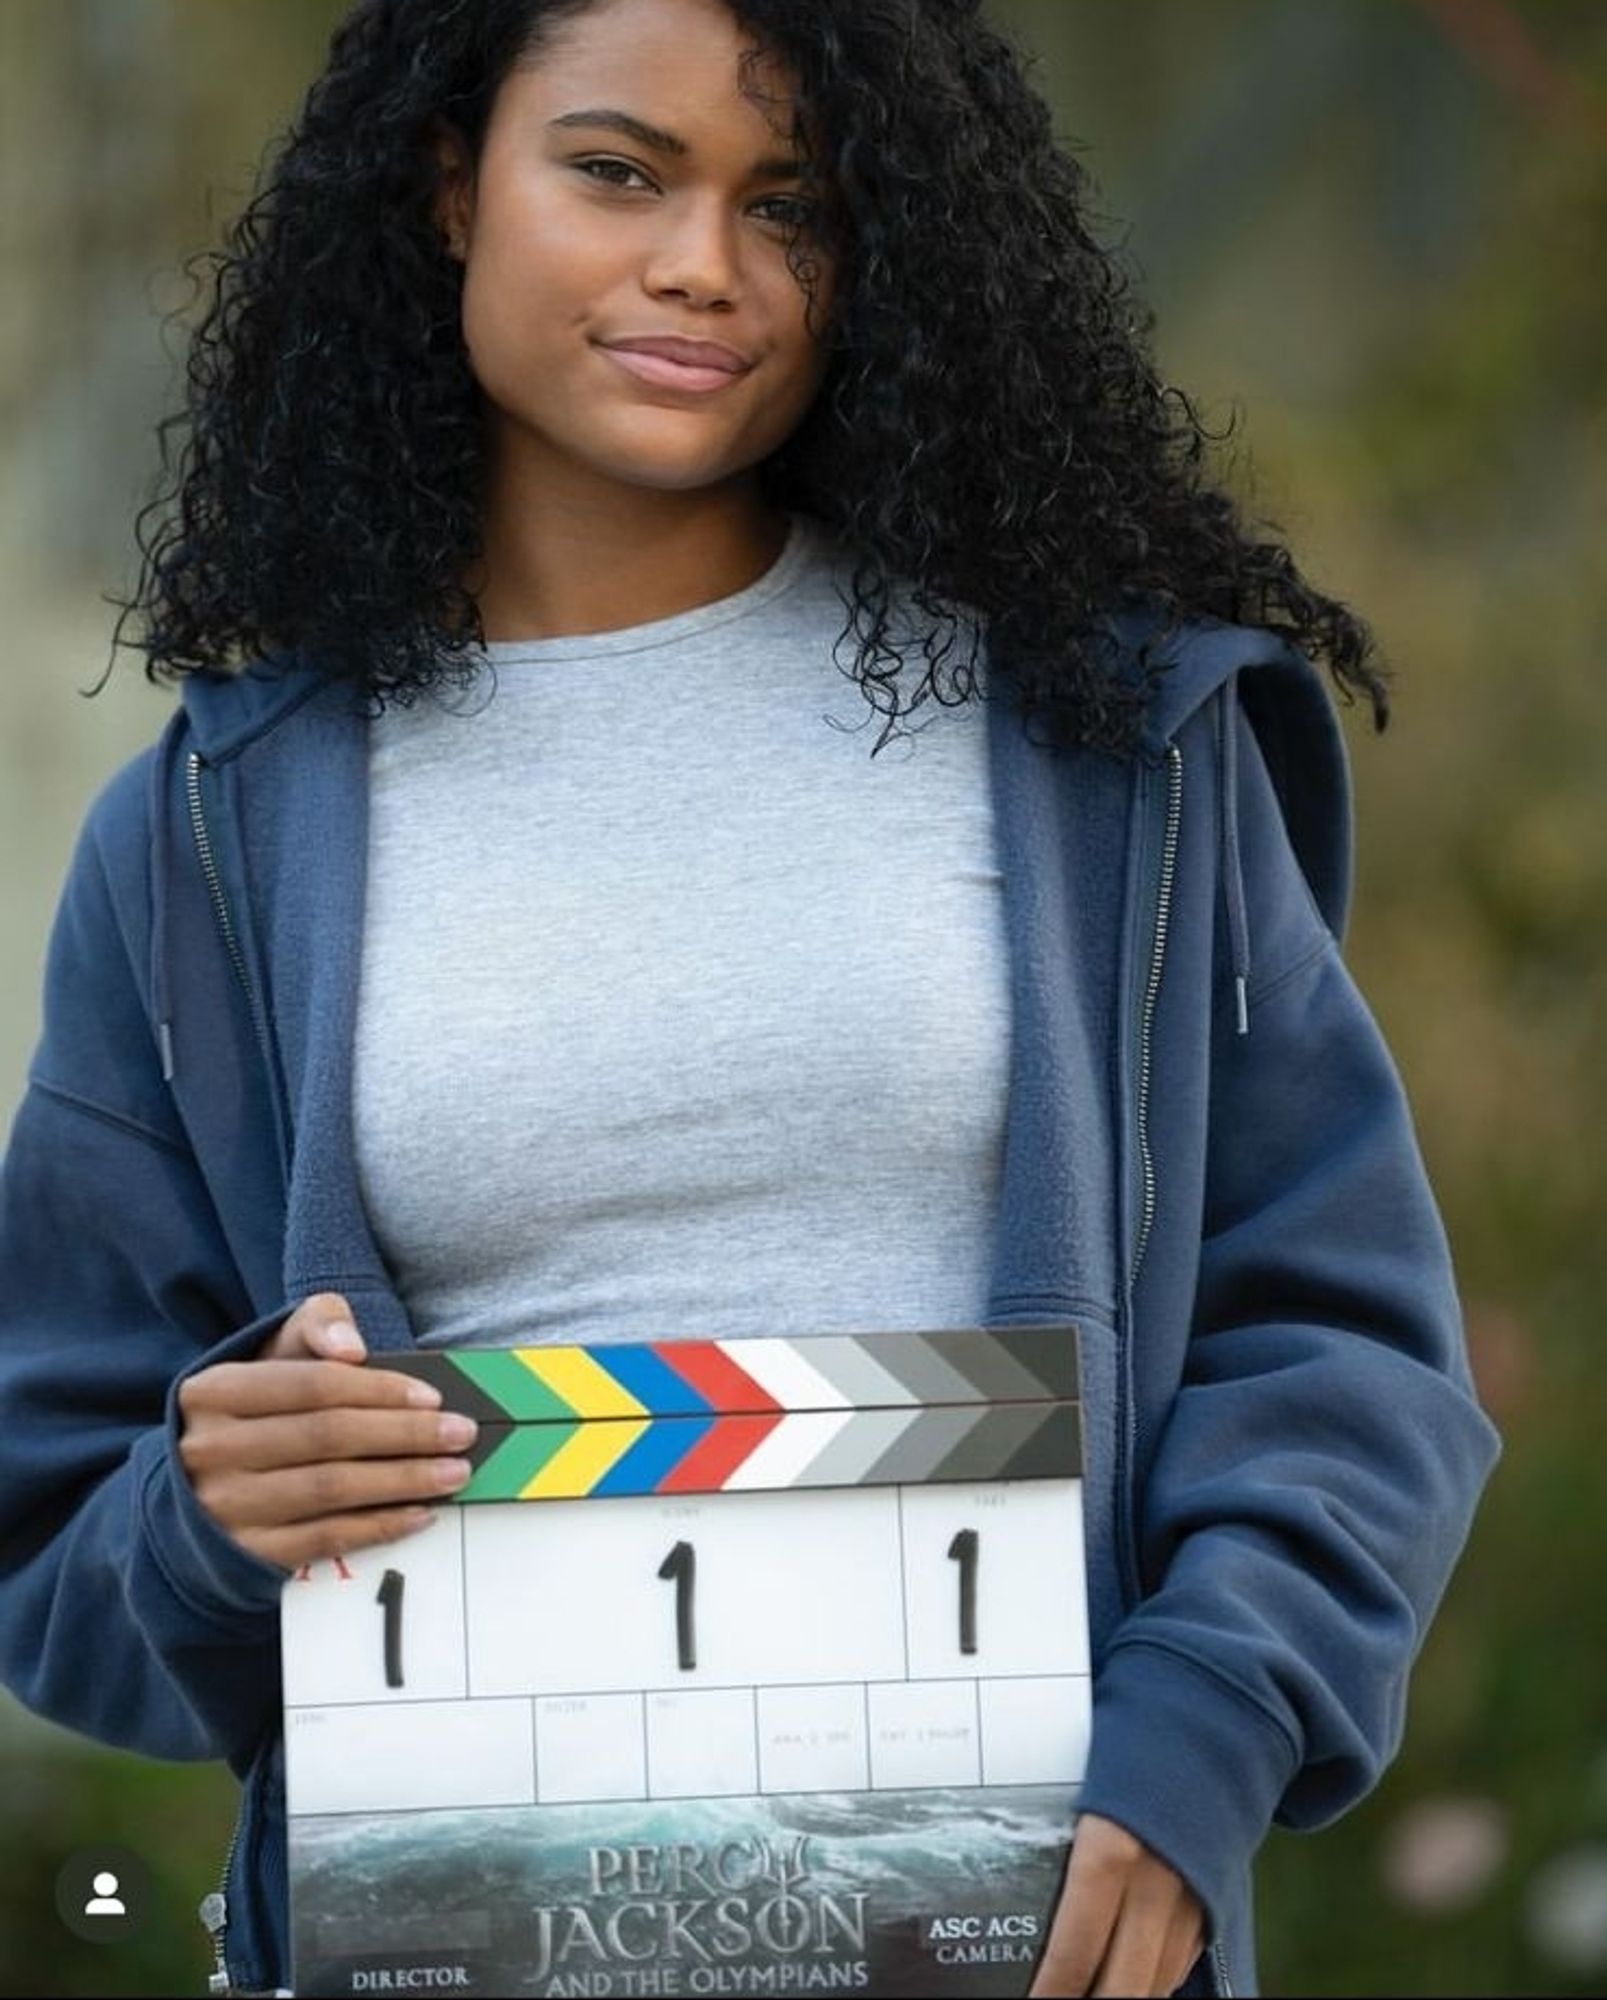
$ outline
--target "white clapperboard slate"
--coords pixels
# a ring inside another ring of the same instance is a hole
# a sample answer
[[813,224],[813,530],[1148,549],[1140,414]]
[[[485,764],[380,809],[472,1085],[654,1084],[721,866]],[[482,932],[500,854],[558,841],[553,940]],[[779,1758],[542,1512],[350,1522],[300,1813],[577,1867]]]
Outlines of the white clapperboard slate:
[[285,1585],[282,1622],[293,1951],[298,1995],[453,1992],[489,1995],[1021,1995],[1027,1992],[1062,1879],[1091,1722],[1076,1328],[1059,1321],[1024,1327],[410,1353],[371,1360],[427,1379],[480,1424],[472,1479],[422,1535],[305,1570]]

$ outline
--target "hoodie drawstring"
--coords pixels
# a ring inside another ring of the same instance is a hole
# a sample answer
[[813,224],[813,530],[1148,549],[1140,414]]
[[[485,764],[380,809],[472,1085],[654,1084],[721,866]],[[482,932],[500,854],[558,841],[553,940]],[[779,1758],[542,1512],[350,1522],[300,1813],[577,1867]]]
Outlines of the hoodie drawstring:
[[1247,988],[1250,969],[1249,935],[1238,826],[1237,673],[1230,676],[1219,691],[1218,742],[1219,762],[1219,804],[1223,878],[1236,1009],[1236,1032],[1241,1036],[1249,1033]]

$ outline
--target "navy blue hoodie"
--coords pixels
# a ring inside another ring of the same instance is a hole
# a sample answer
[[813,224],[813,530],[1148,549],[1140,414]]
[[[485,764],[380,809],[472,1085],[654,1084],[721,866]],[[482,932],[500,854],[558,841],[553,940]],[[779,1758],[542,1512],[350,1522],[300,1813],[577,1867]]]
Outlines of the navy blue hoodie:
[[[989,753],[1011,963],[1013,1029],[1004,1166],[986,1324],[1075,1319],[1082,1329],[1094,1732],[1081,1804],[1123,1824],[1177,1868],[1205,1902],[1212,1943],[1190,1990],[1255,1991],[1249,1863],[1271,1824],[1320,1827],[1364,1795],[1399,1745],[1411,1666],[1465,1538],[1498,1443],[1471,1387],[1451,1260],[1395,1067],[1340,955],[1351,882],[1350,783],[1337,714],[1310,663],[1267,632],[1203,625],[1174,638],[1136,757],[1035,745],[1008,700],[988,702]],[[349,696],[294,663],[233,677],[192,677],[162,739],[112,778],[88,815],[62,896],[47,960],[43,1033],[8,1143],[0,1211],[0,1678],[38,1712],[107,1743],[166,1758],[225,1758],[246,1783],[214,1937],[237,1987],[284,1983],[288,1969],[277,1605],[286,1572],[237,1546],[198,1505],[177,1457],[176,1384],[195,1369],[250,1353],[309,1293],[345,1293],[371,1348],[407,1347],[414,1335],[363,1214],[352,1143],[352,1053],[365,869],[367,728]]]

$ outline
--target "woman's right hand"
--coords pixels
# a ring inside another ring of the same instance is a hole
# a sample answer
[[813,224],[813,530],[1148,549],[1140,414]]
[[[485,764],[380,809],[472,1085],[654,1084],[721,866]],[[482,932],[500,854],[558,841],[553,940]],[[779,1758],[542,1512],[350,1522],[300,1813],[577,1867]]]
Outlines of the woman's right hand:
[[320,1293],[303,1301],[253,1360],[216,1364],[189,1377],[179,1388],[181,1462],[201,1505],[239,1545],[286,1570],[399,1538],[429,1525],[437,1502],[466,1483],[472,1469],[462,1453],[477,1433],[472,1418],[442,1413],[436,1389],[403,1373],[362,1367],[367,1352],[344,1297]]

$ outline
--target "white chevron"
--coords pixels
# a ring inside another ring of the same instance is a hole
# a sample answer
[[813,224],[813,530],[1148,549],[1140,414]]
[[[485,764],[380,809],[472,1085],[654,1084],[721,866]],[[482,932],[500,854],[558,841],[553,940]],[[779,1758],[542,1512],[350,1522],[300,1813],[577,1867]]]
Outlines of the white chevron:
[[724,1490],[786,1488],[796,1484],[800,1476],[856,1416],[856,1412],[848,1408],[829,1411],[806,1411],[786,1416],[725,1482]]
[[779,1338],[743,1338],[717,1342],[719,1349],[737,1366],[750,1374],[783,1409],[813,1411],[849,1408],[849,1399],[803,1357],[800,1343]]

